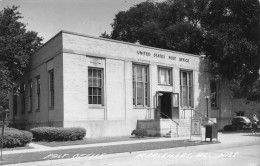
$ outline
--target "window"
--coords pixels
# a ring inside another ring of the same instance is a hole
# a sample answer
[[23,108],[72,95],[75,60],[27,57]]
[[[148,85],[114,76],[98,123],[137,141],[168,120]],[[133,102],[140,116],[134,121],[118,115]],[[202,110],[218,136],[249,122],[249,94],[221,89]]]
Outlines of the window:
[[211,107],[215,108],[218,107],[217,96],[217,83],[215,81],[211,81],[210,84],[210,91],[211,103]]
[[148,66],[144,65],[139,65],[135,64],[134,66],[133,64],[133,105],[138,106],[148,106],[148,91],[149,81]]
[[15,93],[13,96],[13,112],[14,116],[17,116],[17,96]]
[[40,110],[40,76],[37,76],[36,79],[36,109],[39,110]]
[[164,85],[171,85],[172,83],[172,79],[171,75],[172,71],[170,68],[163,68],[159,67],[158,70],[158,83]]
[[236,116],[244,116],[245,112],[243,111],[238,111],[240,112],[236,112]]
[[28,85],[28,95],[29,93],[28,97],[29,95],[28,102],[28,112],[31,112],[32,110],[32,80],[29,80]]
[[192,72],[190,71],[181,71],[180,74],[180,103],[182,107],[192,107],[193,105],[192,98],[193,100],[193,83]]
[[49,107],[52,108],[54,107],[54,70],[53,69],[48,72],[49,78]]
[[25,85],[23,82],[20,86],[20,90],[21,102],[21,113],[24,114],[25,112],[25,104],[26,106],[25,97]]
[[88,92],[89,104],[103,105],[103,100],[102,96],[103,92],[103,70],[98,68],[89,68],[88,71]]

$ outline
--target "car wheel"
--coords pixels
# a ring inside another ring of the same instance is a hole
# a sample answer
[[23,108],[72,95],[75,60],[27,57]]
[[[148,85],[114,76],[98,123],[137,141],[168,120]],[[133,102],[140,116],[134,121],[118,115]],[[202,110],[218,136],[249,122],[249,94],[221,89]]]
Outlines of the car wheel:
[[243,128],[243,124],[239,124],[238,127],[238,129],[242,129]]

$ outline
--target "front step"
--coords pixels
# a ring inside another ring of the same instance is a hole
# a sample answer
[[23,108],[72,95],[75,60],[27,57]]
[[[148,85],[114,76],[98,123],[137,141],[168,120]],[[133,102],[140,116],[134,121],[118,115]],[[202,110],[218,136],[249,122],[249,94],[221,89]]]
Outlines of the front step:
[[167,132],[165,136],[164,134],[164,137],[169,138],[178,137],[177,133],[169,132],[168,133]]

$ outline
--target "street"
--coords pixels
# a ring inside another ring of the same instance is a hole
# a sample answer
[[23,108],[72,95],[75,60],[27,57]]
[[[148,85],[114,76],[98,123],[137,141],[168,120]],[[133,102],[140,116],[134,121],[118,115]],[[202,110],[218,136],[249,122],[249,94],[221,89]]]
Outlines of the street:
[[209,146],[200,148],[196,147],[182,148],[168,149],[148,151],[133,153],[125,156],[117,157],[106,158],[95,160],[88,160],[82,161],[75,163],[67,163],[62,165],[89,165],[98,166],[102,165],[125,166],[133,166],[140,165],[144,166],[148,165],[159,166],[175,166],[173,165],[184,166],[188,165],[197,166],[216,166],[223,165],[246,166],[255,166],[260,165],[260,145],[248,144],[250,145],[244,145],[240,147],[222,147],[218,149],[215,148],[211,150]]

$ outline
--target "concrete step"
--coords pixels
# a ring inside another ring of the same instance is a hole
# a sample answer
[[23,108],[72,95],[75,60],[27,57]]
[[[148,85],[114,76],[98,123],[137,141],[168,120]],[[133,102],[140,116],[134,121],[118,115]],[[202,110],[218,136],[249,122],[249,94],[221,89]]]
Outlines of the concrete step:
[[169,138],[178,137],[177,133],[176,133],[168,132],[170,133],[165,133],[167,134],[163,137]]

